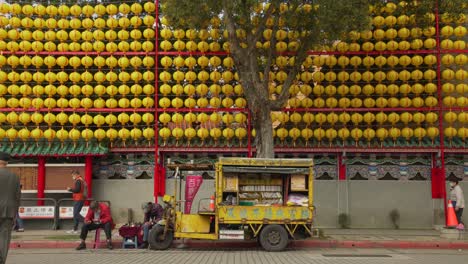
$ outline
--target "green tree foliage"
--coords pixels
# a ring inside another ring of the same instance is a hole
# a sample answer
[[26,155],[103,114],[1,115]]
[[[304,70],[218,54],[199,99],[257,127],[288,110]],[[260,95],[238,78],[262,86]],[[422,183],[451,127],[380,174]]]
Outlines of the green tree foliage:
[[[308,59],[308,50],[323,50],[324,46],[331,45],[339,40],[345,40],[350,36],[350,32],[371,29],[371,16],[383,13],[385,8],[398,10],[399,13],[411,15],[412,23],[433,23],[436,9],[440,13],[466,13],[467,5],[465,0],[438,1],[434,0],[399,1],[383,0],[279,0],[160,0],[162,14],[173,28],[209,29],[213,24],[220,23],[220,29],[227,32],[227,39],[230,44],[230,51],[252,115],[253,125],[256,131],[256,139],[257,157],[274,157],[271,111],[283,108],[289,98],[289,88],[298,82],[296,75],[300,73],[303,62]],[[284,70],[288,74],[282,85],[282,89],[278,96],[272,98],[267,90],[274,80],[267,78],[274,69],[277,57],[282,55],[278,50],[277,44],[285,38],[285,33],[293,50],[294,59],[289,61]],[[258,45],[268,40],[268,45]]]

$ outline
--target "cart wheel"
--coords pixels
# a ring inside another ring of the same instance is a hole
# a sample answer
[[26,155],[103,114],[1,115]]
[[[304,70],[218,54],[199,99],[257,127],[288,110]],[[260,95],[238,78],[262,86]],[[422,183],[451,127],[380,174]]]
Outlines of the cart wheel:
[[167,232],[165,237],[163,237],[164,231],[164,226],[159,225],[155,225],[150,231],[149,233],[148,240],[151,249],[162,250],[168,249],[171,245],[174,239],[174,235],[172,231]]
[[259,241],[261,246],[267,251],[281,251],[286,248],[289,241],[288,234],[286,230],[282,226],[278,225],[268,225],[263,228],[260,234]]

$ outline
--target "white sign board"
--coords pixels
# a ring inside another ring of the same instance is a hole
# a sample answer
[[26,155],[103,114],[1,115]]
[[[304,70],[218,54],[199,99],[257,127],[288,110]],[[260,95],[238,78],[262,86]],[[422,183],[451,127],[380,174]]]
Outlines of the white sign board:
[[[59,210],[59,219],[72,219],[73,217],[73,207],[60,207]],[[83,206],[80,212],[80,213],[84,218],[88,212],[89,206]]]
[[53,219],[55,215],[55,207],[53,206],[20,206],[19,209],[19,215],[21,219]]

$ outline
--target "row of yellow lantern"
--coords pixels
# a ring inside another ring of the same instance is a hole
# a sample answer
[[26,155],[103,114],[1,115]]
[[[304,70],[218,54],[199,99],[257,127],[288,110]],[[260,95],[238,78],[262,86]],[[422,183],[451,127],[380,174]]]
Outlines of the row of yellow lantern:
[[88,84],[84,85],[78,85],[64,86],[66,85],[55,86],[50,84],[45,86],[39,85],[32,86],[25,84],[19,86],[14,84],[7,86],[0,84],[0,96],[10,95],[14,96],[19,95],[26,97],[33,95],[40,97],[46,95],[50,97],[58,96],[63,97],[70,95],[76,97],[82,95],[87,97],[92,96],[102,96],[107,95],[112,97],[118,95],[122,96],[131,95],[137,96],[143,94],[148,95],[154,95],[155,89],[153,84],[147,84],[143,86],[139,84],[134,84],[130,86],[123,84],[119,86],[109,85],[108,86],[100,85],[92,86]]
[[[308,141],[314,139],[319,141],[326,140],[332,141],[336,139],[346,140],[351,139],[358,141],[364,139],[370,141],[374,139],[378,139],[382,141],[389,139],[397,140],[402,137],[408,140],[415,138],[420,139],[427,137],[433,140],[439,136],[439,129],[436,127],[421,128],[423,127],[413,128],[405,127],[401,129],[393,127],[388,129],[384,128],[379,128],[375,130],[371,128],[362,129],[356,128],[349,129],[344,127],[339,129],[331,128],[326,129],[322,128],[306,128],[302,129],[296,128],[289,129],[281,128],[274,130],[274,137],[284,140],[288,138],[295,140],[302,138]],[[143,138],[150,141],[154,140],[155,130],[149,126],[143,129],[137,127],[116,129],[112,128],[105,129],[99,128],[94,130],[86,128],[81,130],[76,128],[68,129],[63,128],[59,129],[48,128],[44,130],[40,128],[36,128],[31,130],[27,128],[18,129],[12,128],[6,129],[0,128],[0,139],[7,138],[12,141],[19,140],[27,141],[32,139],[35,140],[40,140],[44,138],[50,141],[57,139],[61,141],[70,140],[77,141],[81,139],[88,141],[94,138],[100,141],[107,139],[113,141],[119,139],[123,141],[132,140],[139,140]],[[159,130],[159,136],[166,141],[172,137],[178,140],[184,139],[191,140],[197,138],[205,140],[211,137],[215,140],[223,138],[229,140],[235,137],[241,140],[246,138],[248,135],[246,128],[214,128],[210,129],[204,128],[200,128],[196,129],[191,127],[183,129],[178,127],[171,129],[166,127]],[[448,127],[444,129],[444,136],[449,138],[458,137],[465,139],[468,135],[468,128],[463,127],[457,129],[453,127]],[[252,136],[255,136],[255,131],[252,131]]]
[[138,125],[138,124],[143,123],[149,125],[154,123],[154,113],[131,113],[124,112],[117,114],[108,113],[106,114],[97,114],[91,115],[88,113],[68,113],[62,112],[55,114],[56,113],[26,112],[10,112],[8,113],[0,113],[0,124],[9,124],[13,126],[20,124],[27,125],[31,123],[37,126],[44,124],[51,126],[58,125],[63,126],[71,123],[74,126],[84,126],[86,127],[94,125],[98,127],[107,126],[116,126],[130,124]]
[[56,57],[52,56],[40,56],[36,55],[34,56],[24,55],[19,57],[15,55],[5,56],[0,54],[0,67],[7,65],[13,68],[35,66],[33,67],[39,68],[46,65],[50,69],[55,68],[55,66],[62,68],[69,66],[76,70],[77,69],[82,67],[87,68],[93,67],[102,68],[118,68],[125,69],[131,67],[136,69],[142,67],[150,68],[154,67],[155,61],[153,56],[123,56],[119,57],[109,56],[106,57],[102,56],[81,56],[83,57],[75,56],[60,56]]
[[[416,55],[410,56],[406,55],[398,56],[394,55],[386,56],[381,55],[377,56],[367,56],[363,57],[357,56],[339,56],[331,55],[323,56],[308,56],[303,63],[304,68],[319,67],[326,66],[332,68],[339,67],[344,69],[351,67],[355,68],[362,65],[367,68],[376,67],[381,68],[386,66],[395,67],[404,67],[413,66],[417,67],[424,66],[434,66],[437,62],[437,57],[434,55],[424,55],[426,56]],[[196,65],[203,69],[209,66],[214,67],[218,67],[222,66],[225,69],[230,69],[234,67],[234,62],[232,58],[228,56],[224,57],[214,56],[185,57],[179,56],[175,57],[165,56],[160,59],[161,66],[166,69],[174,66],[178,69],[186,67],[192,70]],[[468,60],[467,54],[462,53],[457,55],[447,54],[442,55],[440,63],[444,66],[462,66],[466,64]],[[275,65],[281,68],[294,65],[295,61],[295,57],[279,56],[275,58]]]
[[[285,112],[272,112],[271,117],[272,121],[283,125],[289,123],[296,125],[303,123],[307,125],[316,124],[320,125],[327,124],[335,125],[336,124],[345,124],[352,123],[357,126],[362,123],[369,124],[376,123],[381,125],[387,123],[394,125],[398,123],[407,124],[411,123],[420,124],[424,123],[429,124],[434,124],[439,122],[439,117],[437,113],[433,112],[422,113],[420,112],[406,112],[398,113],[394,112],[362,113],[357,112],[353,113],[344,112],[338,113],[333,112],[328,114],[320,113],[309,113],[311,112],[301,113],[295,112],[290,114]],[[221,122],[227,125],[234,123],[243,124],[247,122],[247,116],[243,113],[234,113],[236,114],[226,113],[221,114],[217,112],[209,113],[196,113],[190,112],[185,114],[179,113],[161,113],[158,121],[165,125],[171,122],[177,124],[186,123],[190,124],[196,122],[203,123],[208,122],[217,123]],[[468,113],[464,112],[451,112],[444,112],[443,120],[449,124],[456,123],[468,123]]]
[[[358,128],[349,129],[345,127],[339,129],[331,128],[325,129],[320,127],[315,129],[307,128],[302,129],[296,128],[287,129],[285,128],[274,129],[273,136],[283,141],[288,138],[295,140],[301,138],[307,141],[314,139],[320,141],[327,140],[332,141],[336,139],[346,140],[351,139],[358,141],[364,139],[370,141],[377,138],[381,141],[388,139],[398,140],[401,136],[407,140],[415,138],[420,140],[427,137],[433,140],[439,136],[439,129],[436,127],[430,127],[424,128],[420,127],[414,128],[405,127],[401,129],[393,127],[388,129],[384,128],[379,128],[375,130],[371,128],[362,129]],[[247,129],[240,127],[234,129],[229,127],[224,129],[218,128],[206,129],[208,128],[182,128],[176,127],[172,129],[166,127],[159,130],[159,136],[166,141],[172,138],[179,140],[185,139],[189,141],[196,138],[204,141],[210,138],[216,140],[223,139],[230,140],[234,137],[240,140],[248,138]],[[453,127],[449,127],[443,130],[448,138],[452,138],[457,136],[463,139],[468,138],[468,128],[463,127],[457,129]],[[252,136],[255,137],[255,132],[253,129]]]
[[[295,112],[290,114],[285,112],[272,112],[271,117],[273,122],[277,122],[284,125],[290,123],[297,125],[303,123],[309,126],[315,124],[321,126],[325,124],[335,125],[340,124],[346,125],[350,123],[357,125],[364,123],[369,125],[375,123],[382,125],[387,123],[393,125],[401,123],[407,125],[410,123],[419,124],[425,123],[432,124],[438,123],[439,119],[438,114],[433,112],[429,112],[425,113],[417,112],[412,113],[408,112],[398,113],[394,112],[362,113],[334,112],[326,114],[322,113],[301,113]],[[69,123],[75,126],[81,124],[85,126],[97,125],[98,127],[106,125],[112,126],[118,124],[124,125],[128,123],[137,124],[143,123],[149,124],[154,122],[154,114],[149,112],[143,114],[139,113],[124,112],[117,114],[109,113],[105,114],[73,113],[69,113],[61,112],[57,114],[52,113],[30,112],[9,112],[7,113],[0,113],[0,124],[7,123],[11,125],[15,125],[19,123],[26,125],[30,123],[37,125],[44,123],[50,126],[56,124],[65,125]],[[190,112],[185,114],[179,113],[161,113],[158,118],[159,122],[165,125],[170,123],[179,124],[185,123],[190,124],[197,122],[202,124],[207,122],[211,122],[216,124],[221,122],[227,125],[234,123],[243,124],[247,123],[247,115],[244,113],[220,113],[216,112],[210,113],[196,113]],[[458,123],[463,124],[468,123],[468,113],[464,112],[451,112],[444,112],[443,120],[449,124]]]
[[66,30],[70,29],[75,30],[91,30],[110,29],[110,30],[123,28],[122,29],[145,27],[154,27],[155,18],[151,15],[145,15],[143,18],[139,16],[127,16],[119,18],[110,17],[106,19],[100,18],[86,18],[82,19],[74,18],[69,19],[65,18],[58,19],[52,18],[45,19],[38,17],[34,19],[27,17],[22,18],[13,16],[13,17],[8,18],[4,16],[0,16],[0,26],[3,28],[10,28],[13,30],[22,29],[22,31],[31,29],[32,30],[36,29],[40,30],[45,29],[52,31],[56,29],[61,30]]
[[155,77],[154,70],[138,71],[129,72],[125,71],[115,72],[117,71],[112,71],[104,72],[99,70],[93,74],[89,71],[79,72],[76,71],[69,73],[65,71],[55,72],[44,70],[44,72],[39,71],[31,72],[27,71],[17,72],[18,71],[5,72],[0,70],[0,83],[10,82],[15,83],[23,82],[24,83],[34,82],[38,84],[47,83],[51,84],[56,83],[64,84],[69,82],[75,84],[80,82],[87,83],[95,82],[99,84],[102,83],[108,83],[123,82],[121,83],[133,82],[137,83],[144,82],[154,83]]
[[[356,98],[351,99],[346,97],[338,99],[334,97],[324,98],[318,98],[312,99],[307,97],[302,99],[296,98],[292,98],[288,100],[288,105],[292,108],[309,108],[313,107],[318,108],[363,108],[381,108],[385,111],[385,108],[396,108],[401,107],[406,108],[435,107],[439,104],[437,98],[433,96],[429,96],[424,99],[420,97],[411,98],[407,97],[398,98],[394,97],[384,98],[386,97],[380,97],[376,99],[369,97],[364,99]],[[219,107],[228,108],[235,107],[242,108],[247,106],[246,100],[241,97],[235,99],[228,97],[223,98],[217,97],[213,97],[209,98],[203,97],[197,99],[191,98],[184,99],[177,97],[171,99],[167,97],[159,98],[159,106],[162,108],[196,108]],[[465,96],[456,97],[452,96],[445,96],[442,101],[445,106],[450,107],[464,107],[468,106],[468,98]]]
[[[0,70],[0,83],[9,82],[15,83],[20,82],[28,83],[33,81],[39,84],[45,82],[52,83],[56,82],[63,83],[70,81],[73,83],[82,82],[87,83],[95,81],[99,83],[106,82],[114,83],[118,81],[123,82],[133,81],[136,82],[142,81],[153,82],[155,77],[154,69],[143,71],[134,69],[133,73],[124,70],[117,73],[114,68],[103,71],[100,69],[92,73],[87,70],[70,72],[63,69],[58,72],[54,72],[47,69],[31,71],[17,68],[7,72]],[[348,72],[343,70],[337,73],[332,71],[322,72],[304,72],[297,76],[297,79],[305,83],[315,82],[320,84],[326,82],[330,83],[339,82],[367,83],[376,82],[379,84],[383,82],[388,82],[392,83],[399,82],[411,82],[423,80],[432,81],[437,78],[437,74],[435,70],[428,70],[424,71],[416,70],[411,71],[405,70],[398,71],[394,70],[373,72],[369,71],[360,72],[356,71]],[[213,71],[209,72],[204,70],[198,72],[192,71],[177,71],[172,72],[164,71],[159,74],[159,80],[165,83],[174,81],[178,84],[185,82],[192,83],[199,81],[200,82],[228,83],[237,79],[237,73],[229,71]],[[441,76],[443,81],[464,81],[468,76],[468,71],[463,69],[453,70],[448,68],[441,71]],[[288,77],[288,73],[283,71],[270,72],[269,79],[280,84],[284,83]]]
[[35,98],[24,97],[20,98],[11,98],[7,99],[3,97],[0,97],[0,108],[10,107],[11,108],[19,108],[30,109],[28,108],[40,109],[45,108],[50,109],[61,108],[59,109],[67,108],[71,108],[75,109],[82,108],[88,109],[93,108],[103,109],[105,108],[109,109],[124,108],[132,108],[136,109],[141,108],[151,109],[155,105],[153,97],[148,96],[143,98],[136,97],[134,98],[125,98],[127,97],[115,98],[112,97],[107,99],[97,98],[92,99],[88,97],[82,98],[73,98],[69,99],[65,98],[54,99],[49,97],[44,99],[39,97]]
[[[326,47],[326,51],[338,51],[344,53],[348,51],[353,52],[366,51],[364,52],[379,51],[396,51],[419,50],[423,49],[432,50],[436,48],[437,43],[435,38],[428,38],[424,40],[420,39],[416,39],[410,42],[405,40],[401,41],[396,41],[392,40],[387,42],[381,41],[372,42],[368,41],[361,44],[357,43],[353,43],[339,42],[336,46]],[[211,42],[209,43],[204,41],[200,42],[190,41],[185,42],[181,40],[178,40],[173,43],[167,40],[163,40],[160,44],[160,49],[164,51],[169,51],[173,50],[177,51],[202,52],[217,52],[221,51],[230,52],[230,42],[224,42],[221,44],[218,42]],[[446,50],[462,50],[466,48],[466,42],[463,40],[457,40],[445,39],[440,42],[441,49]],[[284,52],[289,51],[294,52],[298,50],[299,46],[298,42],[294,41],[290,42],[280,41],[275,44],[275,50],[278,52]],[[259,49],[270,49],[270,41],[264,42],[257,42],[255,46]],[[244,48],[246,44],[241,43]]]
[[0,31],[0,40],[11,41],[16,41],[21,40],[28,41],[32,40],[42,42],[50,41],[52,42],[56,41],[65,42],[70,40],[73,42],[88,41],[92,42],[99,41],[108,41],[112,42],[117,40],[124,41],[131,39],[135,40],[146,39],[154,39],[155,35],[155,31],[151,28],[141,29],[132,29],[131,31],[121,30],[117,32],[113,30],[101,31],[103,30],[93,30],[95,31],[85,30],[81,31],[77,30],[73,30],[69,32],[65,30],[60,30],[56,32],[52,30],[46,31],[37,30],[32,32],[28,30],[21,30],[12,29],[8,30],[1,28]]
[[[20,94],[25,97],[32,94],[38,96],[47,95],[51,97],[56,95],[65,96],[69,95],[76,96],[82,95],[89,96],[95,95],[100,96],[106,94],[110,96],[131,94],[136,95],[144,94],[149,95],[154,94],[155,90],[153,82],[142,85],[138,83],[130,84],[124,84],[130,80],[137,82],[142,81],[141,76],[147,77],[151,74],[139,74],[132,78],[132,74],[119,74],[118,80],[123,83],[118,86],[114,85],[90,84],[95,82],[100,83],[108,81],[107,77],[102,72],[98,72],[95,76],[100,78],[95,78],[90,74],[86,76],[84,85],[77,85],[78,81],[78,77],[71,73],[69,79],[72,83],[66,82],[57,86],[53,84],[57,81],[56,75],[46,73],[43,80],[33,73],[32,81],[40,84],[33,84],[29,78],[17,78],[5,79],[4,72],[0,71],[0,97],[7,94],[15,96]],[[412,85],[408,84],[397,85],[393,84],[388,85],[382,84],[373,85],[367,84],[362,86],[358,85],[323,85],[317,84],[312,88],[309,84],[295,85],[290,86],[289,91],[290,96],[294,98],[300,94],[300,98],[312,95],[319,97],[325,96],[332,97],[339,95],[336,99],[350,95],[357,97],[364,95],[371,98],[384,97],[388,99],[385,95],[389,95],[394,98],[400,95],[406,96],[412,94],[417,96],[424,94],[423,98],[426,99],[437,92],[437,86],[433,83],[428,83],[424,85],[416,83]],[[197,85],[189,84],[183,85],[179,84],[171,85],[164,83],[159,86],[159,93],[165,96],[172,94],[178,96],[186,95],[189,96],[205,96],[209,94],[216,97],[222,94],[229,96],[234,95],[243,96],[243,87],[239,84],[234,85],[228,84],[221,85],[217,84],[208,85],[203,83]],[[468,84],[462,83],[455,84],[451,83],[443,83],[440,90],[446,95],[451,95],[455,92],[460,95],[464,95],[468,90]],[[280,94],[283,88],[280,84],[279,86],[269,85],[269,94]],[[3,85],[8,80],[14,80],[14,83],[9,85]],[[108,78],[115,83],[115,78]],[[40,85],[44,82],[50,84],[44,85]],[[152,80],[152,78],[144,80]]]
[[[337,85],[323,85],[319,84],[312,86],[307,84],[297,85],[293,85],[289,87],[289,93],[291,97],[295,97],[299,94],[307,97],[312,94],[319,97],[324,95],[331,96],[339,95],[343,98],[349,94],[355,96],[365,95],[369,97],[383,96],[387,94],[393,96],[402,95],[406,96],[409,94],[419,95],[424,93],[431,95],[437,92],[437,86],[433,83],[428,83],[424,85],[416,83],[412,85],[408,84],[397,85],[393,84],[386,85],[384,84],[371,85],[373,84],[358,85],[356,84],[349,86],[345,84]],[[195,85],[191,84],[182,85],[178,84],[171,85],[164,83],[159,86],[159,93],[165,96],[171,94],[178,96],[184,94],[188,96],[198,95],[199,96],[205,96],[209,93],[210,95],[217,96],[221,93],[228,96],[235,94],[239,96],[243,95],[243,87],[239,83],[234,86],[230,84],[226,84],[220,85],[215,83],[210,85],[203,83]],[[468,91],[468,85],[464,83],[452,84],[454,83],[443,83],[441,89],[444,94],[450,94],[456,92],[462,95]],[[283,89],[282,85],[275,86],[272,83],[269,87],[269,94],[280,94]]]
[[[333,96],[337,95],[344,97],[349,94],[355,96],[365,95],[369,97],[377,97],[374,95],[382,96],[386,94],[393,96],[402,95],[406,96],[409,94],[419,95],[423,93],[431,95],[437,92],[437,86],[433,83],[428,83],[424,85],[417,83],[412,85],[408,84],[397,85],[393,84],[388,85],[382,84],[373,85],[369,84],[362,86],[356,85],[348,86],[344,84],[338,86],[332,85],[325,86],[318,84],[313,87],[307,84],[297,85],[290,86],[289,91],[290,97],[295,97],[299,95],[307,97],[312,94],[319,97],[324,95],[329,96]],[[172,94],[178,96],[184,95],[191,96],[197,95],[200,96],[205,96],[209,93],[212,97],[221,94],[228,96],[234,95],[243,96],[243,89],[242,85],[238,84],[234,86],[227,84],[222,85],[214,84],[209,85],[202,83],[197,85],[187,84],[186,85],[176,84],[172,86],[166,83],[159,86],[159,93],[165,96]],[[454,92],[461,94],[468,92],[468,85],[461,83],[456,85],[451,83],[444,83],[442,86],[442,92],[446,94],[450,94]],[[269,85],[269,91],[270,95],[275,93],[280,94],[283,88],[282,86]],[[432,98],[428,100],[433,100]]]
[[103,16],[107,15],[112,16],[119,14],[119,13],[124,15],[131,14],[139,15],[144,12],[151,13],[155,13],[155,4],[152,0],[145,3],[134,3],[130,5],[123,3],[118,5],[112,4],[103,4],[91,5],[87,4],[82,6],[78,4],[70,5],[63,4],[57,5],[51,5],[45,6],[41,4],[23,4],[23,5],[16,3],[11,4],[5,3],[0,3],[0,13],[5,14],[30,16],[35,15],[40,17],[47,16],[53,17],[57,16],[66,17],[70,15],[75,17],[84,16],[84,17]]
[[113,128],[109,128],[105,130],[101,128],[94,130],[86,128],[81,130],[76,128],[69,129],[61,128],[62,129],[56,128],[57,129],[49,128],[44,130],[40,128],[36,128],[31,130],[27,128],[18,129],[12,128],[6,129],[0,128],[0,140],[7,138],[11,141],[21,140],[23,141],[47,139],[48,141],[52,141],[56,139],[63,141],[70,140],[77,141],[81,139],[88,141],[94,138],[100,141],[107,139],[113,141],[119,139],[123,141],[132,140],[138,140],[144,138],[148,140],[154,140],[155,130],[149,126],[143,129],[136,127],[132,128],[122,128],[118,130]]
[[[331,71],[321,72],[323,71],[314,72],[306,71],[297,76],[297,79],[307,83],[312,81],[318,83],[325,82],[352,82],[357,83],[362,82],[366,83],[375,82],[389,82],[393,83],[398,81],[407,82],[424,80],[431,81],[437,79],[437,71],[430,69],[423,71],[418,69],[410,71],[403,69],[398,71],[393,69],[384,71],[364,71],[362,72],[354,70],[349,72],[342,69],[338,72]],[[173,81],[177,83],[187,82],[192,83],[198,81],[203,83],[209,81],[217,83],[221,81],[225,83],[238,79],[236,72],[226,70],[222,72],[218,71],[211,71],[202,70],[197,72],[191,70],[185,71],[177,70],[172,72],[164,70],[159,75],[159,80],[165,83]],[[464,81],[468,76],[468,71],[462,68],[455,70],[448,68],[441,71],[441,75],[442,79],[447,81],[456,80]],[[269,80],[275,81],[281,84],[287,80],[288,76],[287,72],[281,70],[276,72],[269,72]]]
[[[432,26],[432,27],[421,28],[416,26],[412,27],[407,27],[403,26],[398,28],[388,27],[387,29],[377,28],[360,32],[354,31],[350,31],[349,36],[350,40],[354,42],[358,42],[374,40],[381,40],[385,39],[389,40],[398,38],[403,40],[410,39],[418,39],[431,38],[436,35],[436,28]],[[179,29],[172,30],[168,28],[164,28],[160,30],[160,37],[165,40],[187,40],[192,41],[199,40],[203,41],[210,40],[216,41],[224,39],[225,40],[229,39],[229,35],[227,30],[221,30],[214,28],[207,30],[203,29],[198,31],[194,29],[189,29],[185,30]],[[268,41],[274,38],[279,41],[295,41],[300,37],[300,33],[296,31],[291,31],[280,29],[274,32],[272,29],[266,29],[262,32],[263,40]],[[458,25],[454,27],[450,25],[442,25],[440,32],[441,38],[449,38],[453,36],[459,39],[463,38],[467,33],[466,25]],[[236,34],[240,39],[245,38],[247,32],[243,29],[236,30]]]
[[40,52],[44,51],[53,52],[57,51],[64,52],[75,52],[79,51],[88,52],[115,52],[119,51],[124,52],[154,52],[154,40],[141,42],[136,40],[131,42],[122,41],[118,43],[112,42],[106,43],[102,41],[90,42],[89,41],[81,43],[76,42],[66,43],[61,43],[57,44],[51,41],[44,43],[37,41],[32,42],[26,41],[17,42],[13,41],[5,42],[0,40],[0,51],[4,51],[17,52],[22,51],[27,52],[31,51]]

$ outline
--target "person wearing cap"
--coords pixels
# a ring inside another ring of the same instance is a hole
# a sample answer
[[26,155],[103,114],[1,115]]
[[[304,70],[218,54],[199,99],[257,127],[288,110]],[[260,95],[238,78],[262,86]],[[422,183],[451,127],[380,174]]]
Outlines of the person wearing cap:
[[460,186],[459,185],[459,180],[457,179],[451,179],[450,182],[450,199],[454,208],[458,223],[457,229],[464,229],[464,225],[462,221],[462,216],[464,208],[465,203],[464,200],[464,195],[462,190]]
[[6,153],[0,153],[0,264],[4,264],[7,258],[11,235],[12,228],[14,224],[14,220],[17,214],[20,201],[21,192],[20,187],[20,182],[18,177],[6,168],[10,157],[10,155]]
[[80,174],[78,170],[73,170],[71,173],[73,181],[74,181],[74,186],[73,188],[67,187],[67,190],[72,193],[72,198],[74,202],[73,205],[73,215],[74,225],[72,230],[68,231],[67,232],[67,233],[72,234],[77,234],[78,232],[78,226],[80,222],[83,222],[83,217],[80,213],[84,204],[84,202],[86,198],[84,194],[85,190],[85,186],[84,181]]
[[106,203],[94,201],[90,203],[89,209],[86,216],[84,220],[84,224],[82,227],[80,236],[81,242],[76,250],[86,249],[86,245],[85,242],[88,232],[100,228],[104,229],[106,237],[108,249],[113,249],[111,238],[111,233],[113,226],[113,221],[111,216],[110,207]]
[[147,248],[148,248],[148,238],[149,232],[154,224],[155,224],[160,220],[162,219],[164,212],[164,210],[162,206],[156,203],[149,202],[142,204],[142,208],[144,212],[144,223],[142,227],[143,231],[143,243],[138,247],[142,249]]

